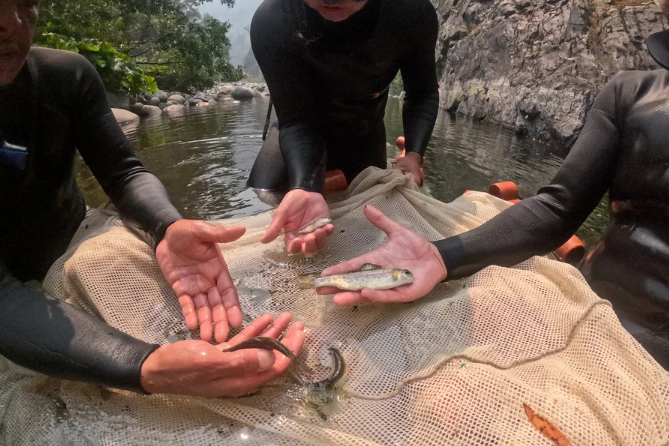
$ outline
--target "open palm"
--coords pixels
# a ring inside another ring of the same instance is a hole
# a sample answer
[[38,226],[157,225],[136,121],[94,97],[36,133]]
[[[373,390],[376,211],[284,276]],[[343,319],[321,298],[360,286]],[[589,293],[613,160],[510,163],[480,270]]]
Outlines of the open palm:
[[[414,283],[402,286],[395,289],[385,290],[364,289],[356,292],[340,292],[334,296],[334,304],[344,306],[367,301],[376,302],[406,302],[413,301],[428,294],[437,284],[446,278],[447,272],[442,259],[436,247],[424,238],[388,218],[375,207],[367,205],[364,210],[364,214],[369,221],[388,235],[389,239],[383,246],[367,254],[326,269],[321,275],[329,275],[342,274],[358,270],[365,264],[369,263],[379,265],[385,268],[400,269],[407,269],[414,275]],[[338,292],[336,288],[327,287],[318,289],[318,294],[332,294]]]
[[157,260],[164,276],[177,295],[188,328],[193,330],[200,326],[201,340],[210,341],[213,333],[217,342],[224,342],[228,335],[230,327],[240,327],[242,320],[242,314],[239,306],[238,295],[219,247],[217,243],[228,243],[236,240],[244,234],[246,228],[233,226],[227,227],[216,226],[202,221],[180,220],[170,226],[156,251]]

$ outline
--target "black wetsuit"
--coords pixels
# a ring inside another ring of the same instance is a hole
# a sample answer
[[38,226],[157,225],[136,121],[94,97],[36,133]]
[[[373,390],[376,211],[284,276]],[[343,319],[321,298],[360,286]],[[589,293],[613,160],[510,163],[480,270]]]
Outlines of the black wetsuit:
[[369,0],[361,10],[341,23],[328,22],[302,0],[265,0],[254,16],[251,27],[251,40],[254,53],[269,87],[278,118],[280,132],[270,134],[250,175],[249,186],[264,189],[279,189],[286,187],[322,192],[325,169],[341,169],[349,181],[368,166],[387,168],[385,127],[383,122],[390,84],[401,69],[406,93],[403,114],[407,150],[424,154],[438,114],[439,98],[435,64],[435,47],[438,31],[437,15],[429,0]]
[[[592,288],[603,298],[610,300],[624,326],[664,367],[669,369],[669,113],[669,70],[622,72],[605,86],[597,98],[582,133],[550,185],[540,189],[537,195],[513,206],[477,229],[436,243],[447,267],[449,280],[470,275],[489,265],[511,266],[536,255],[545,254],[559,247],[576,231],[598,204],[608,190],[611,202],[611,221],[603,238],[583,264],[582,270]],[[669,31],[653,35],[648,40],[648,49],[661,66],[669,69]]]
[[0,354],[21,365],[53,376],[84,381],[141,392],[140,371],[143,360],[157,347],[136,340],[71,306],[24,287],[21,282],[43,279],[51,264],[64,253],[86,212],[86,206],[76,183],[74,171],[75,149],[79,152],[127,223],[154,246],[161,240],[168,226],[182,217],[172,205],[162,184],[146,170],[134,155],[108,105],[102,81],[92,66],[82,57],[74,53],[47,49],[32,48],[22,71],[12,84],[0,89],[0,130],[10,145],[27,147],[27,153],[3,149],[0,155]]

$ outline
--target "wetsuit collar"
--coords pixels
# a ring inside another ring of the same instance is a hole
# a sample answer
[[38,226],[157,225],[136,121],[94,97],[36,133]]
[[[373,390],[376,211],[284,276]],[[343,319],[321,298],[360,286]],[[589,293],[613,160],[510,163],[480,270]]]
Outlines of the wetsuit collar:
[[669,71],[669,30],[653,34],[646,40],[646,44],[649,51],[654,60],[661,66]]

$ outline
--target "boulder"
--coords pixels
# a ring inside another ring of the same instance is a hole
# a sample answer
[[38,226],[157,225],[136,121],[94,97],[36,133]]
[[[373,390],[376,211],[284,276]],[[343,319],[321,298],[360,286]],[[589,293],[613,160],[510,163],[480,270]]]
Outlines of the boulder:
[[226,85],[228,86],[224,86],[218,89],[218,94],[221,95],[229,95],[233,92],[235,88],[232,86]]
[[143,107],[143,110],[148,113],[146,114],[149,116],[159,115],[162,114],[162,110],[159,107],[155,106],[148,105]]
[[122,126],[139,123],[140,117],[136,114],[124,109],[112,108],[112,112],[118,123]]
[[249,100],[255,97],[255,92],[249,88],[243,87],[237,87],[231,94],[232,97],[236,100]]
[[176,103],[181,104],[181,105],[185,103],[186,99],[186,98],[178,94],[177,94],[170,96],[167,101]]
[[162,110],[163,110],[169,106],[169,104],[167,103],[161,103],[157,106]]
[[203,102],[202,99],[192,98],[191,97],[188,102],[190,106],[195,106],[198,104]]
[[169,112],[178,111],[182,111],[185,107],[181,105],[175,104],[177,105],[170,105],[163,109],[163,112]]
[[149,105],[153,106],[157,106],[161,104],[161,103],[160,99],[156,97],[152,97],[150,101],[149,100]]
[[161,90],[158,90],[157,92],[153,94],[152,98],[158,98],[160,102],[167,102],[168,98],[168,94],[165,92]]
[[146,110],[145,109],[146,106],[140,102],[130,106],[130,111],[136,114],[141,117],[144,117],[149,116],[150,113]]

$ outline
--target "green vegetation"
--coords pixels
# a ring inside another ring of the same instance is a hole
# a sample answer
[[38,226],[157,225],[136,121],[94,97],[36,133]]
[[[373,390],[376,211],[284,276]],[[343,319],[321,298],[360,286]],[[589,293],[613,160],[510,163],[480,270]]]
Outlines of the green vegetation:
[[397,75],[396,77],[392,82],[390,86],[390,94],[393,95],[400,95],[404,88],[403,79],[400,71]]
[[[229,42],[227,35],[230,25],[208,16],[201,17],[196,7],[209,0],[64,0],[56,2],[43,2],[40,12],[40,20],[34,42],[39,45],[79,52],[96,66],[109,91],[122,91],[133,94],[143,91],[155,91],[158,85],[164,89],[184,90],[203,89],[213,86],[217,81],[236,81],[244,77],[242,68],[230,65],[228,56]],[[219,0],[224,4],[232,6],[235,0]]]

